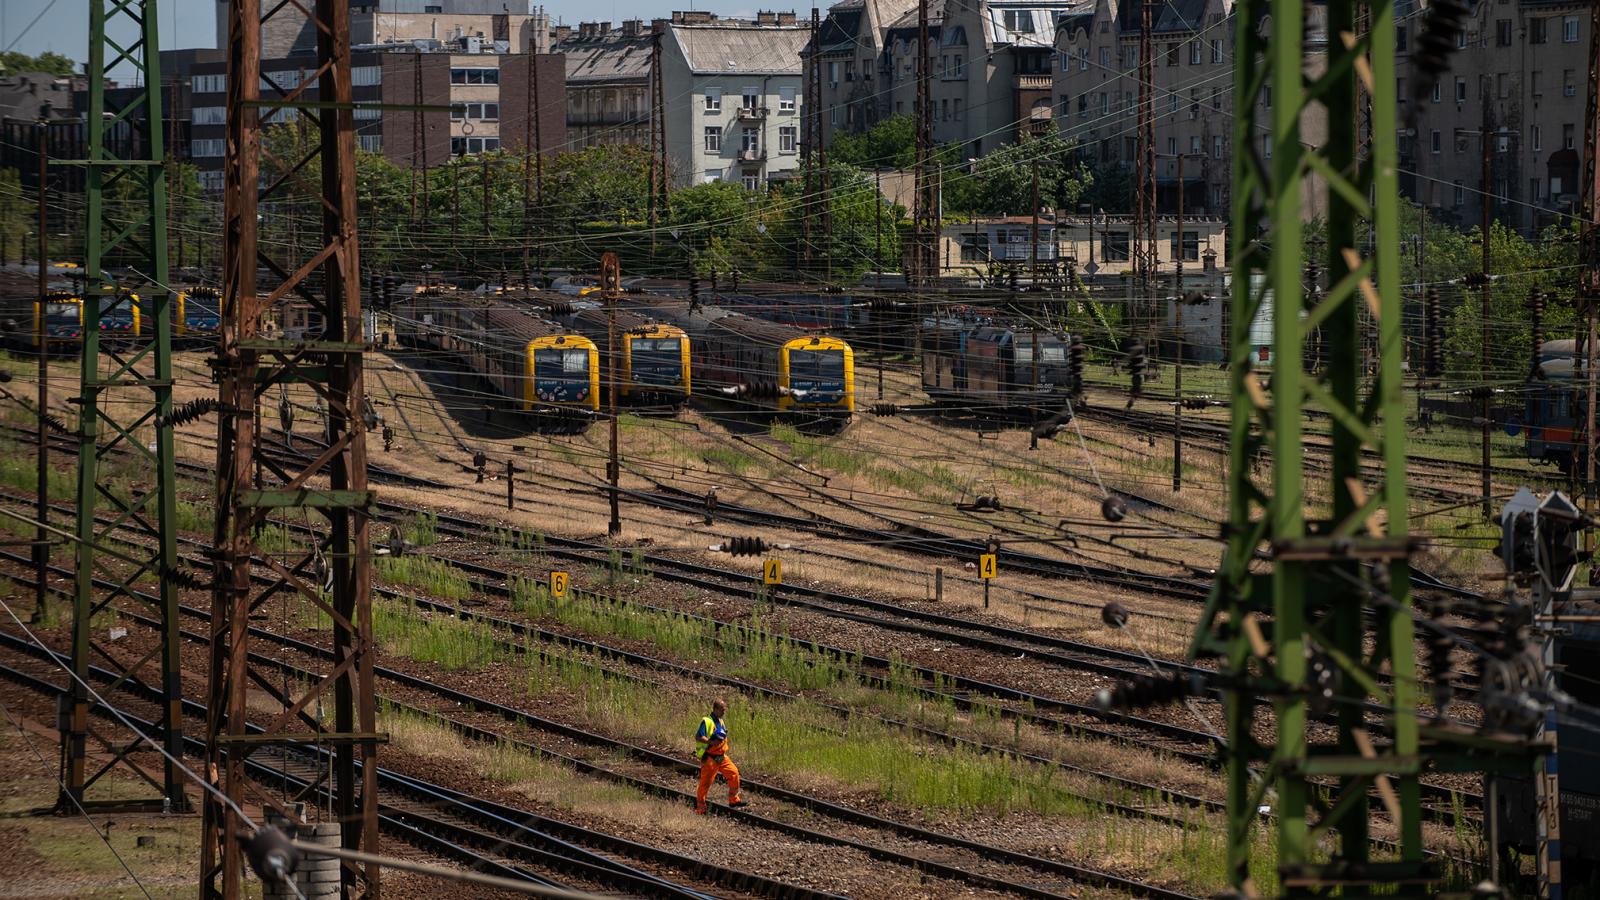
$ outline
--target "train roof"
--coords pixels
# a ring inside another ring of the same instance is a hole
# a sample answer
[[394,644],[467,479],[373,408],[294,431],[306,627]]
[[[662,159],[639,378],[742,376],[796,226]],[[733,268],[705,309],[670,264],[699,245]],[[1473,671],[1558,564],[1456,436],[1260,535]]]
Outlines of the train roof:
[[[595,301],[582,300],[570,304],[573,308],[571,319],[578,330],[595,329],[605,330],[609,328],[608,313],[604,305]],[[615,311],[615,318],[619,334],[642,330],[661,324],[659,317],[650,315],[648,309],[630,309],[620,304]]]
[[566,334],[567,330],[553,323],[538,317],[526,309],[495,301],[491,301],[486,304],[485,323],[487,330],[496,335],[504,335],[521,341]]
[[658,311],[662,317],[692,333],[702,329],[714,328],[732,333],[753,342],[776,346],[780,346],[793,340],[822,336],[816,332],[744,314],[724,307],[703,304],[692,308],[689,300],[657,295],[638,294],[630,296],[651,311]]

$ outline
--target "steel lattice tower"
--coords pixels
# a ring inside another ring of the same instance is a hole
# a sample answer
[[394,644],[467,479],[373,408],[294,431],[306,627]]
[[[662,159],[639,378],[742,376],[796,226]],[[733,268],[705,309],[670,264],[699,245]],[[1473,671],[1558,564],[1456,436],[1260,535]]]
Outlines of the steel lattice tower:
[[[174,571],[176,530],[172,426],[165,420],[172,406],[171,294],[168,288],[167,189],[156,0],[91,0],[88,67],[87,160],[70,161],[86,165],[85,283],[79,412],[76,571],[72,648],[73,683],[62,778],[65,794],[79,801],[99,778],[118,764],[131,766],[162,792],[162,798],[172,810],[186,807],[181,775],[173,761],[183,750],[177,591],[168,577],[156,582],[154,598],[134,588],[144,578]],[[149,776],[129,756],[142,742],[95,738],[112,750],[114,758],[91,775],[85,770],[92,704],[84,686],[92,665],[110,664],[129,680],[159,659],[159,689],[164,694],[161,742],[170,756],[160,777]],[[162,623],[159,647],[127,667],[92,637],[92,618],[120,597],[150,601]],[[108,108],[104,74],[123,63],[134,66],[139,86],[122,108]],[[120,304],[118,318],[142,314],[143,337],[102,335],[102,318],[113,304]],[[135,461],[125,490],[115,490],[101,464],[124,453]],[[109,213],[107,199],[122,184],[132,184],[132,201]],[[128,284],[120,286],[107,270],[112,260],[133,270]],[[108,27],[136,35],[127,45],[108,36]],[[101,569],[107,556],[122,557],[116,569]],[[112,541],[125,542],[115,554],[105,550]],[[111,519],[103,525],[95,516],[103,508]],[[141,561],[130,569],[124,564],[130,554]],[[97,579],[112,583],[97,596]]]
[[[1249,864],[1261,804],[1274,808],[1279,892],[1290,897],[1323,894],[1339,884],[1344,896],[1425,896],[1431,873],[1423,862],[1418,773],[1424,770],[1481,771],[1502,764],[1525,772],[1528,756],[1519,743],[1425,719],[1420,713],[1409,562],[1414,545],[1408,531],[1399,242],[1381,239],[1366,259],[1358,251],[1364,219],[1391,237],[1399,232],[1394,0],[1371,0],[1371,29],[1356,37],[1354,0],[1328,0],[1325,25],[1305,21],[1301,3],[1243,0],[1236,6],[1232,243],[1234,272],[1230,342],[1231,420],[1228,544],[1220,574],[1191,646],[1191,656],[1221,656],[1226,692],[1230,881],[1251,895]],[[1302,197],[1308,177],[1327,195],[1327,269],[1330,289],[1311,307],[1304,297]],[[1332,424],[1331,481],[1305,461],[1302,444],[1303,411],[1322,411]],[[1271,304],[1275,350],[1270,388],[1252,367],[1250,325],[1264,304]],[[1338,727],[1337,743],[1309,743],[1314,688],[1326,686]],[[1376,383],[1363,388],[1358,312],[1364,306],[1378,323]],[[1396,859],[1370,860],[1369,824],[1379,807],[1394,821],[1398,840]],[[1300,138],[1299,117],[1312,104],[1321,104],[1332,127],[1326,146],[1312,149]],[[1357,82],[1372,93],[1370,153],[1359,154]],[[1302,366],[1319,326],[1326,348],[1327,367],[1311,375]],[[1259,739],[1258,697],[1272,702],[1271,739]],[[1375,450],[1384,464],[1375,473],[1361,468],[1363,450]],[[1309,71],[1306,59],[1326,49],[1326,67]],[[1251,470],[1259,455],[1269,460],[1260,479]],[[1268,109],[1259,100],[1269,86],[1275,103]],[[1372,717],[1369,705],[1389,712]]]
[[1134,284],[1135,297],[1129,308],[1134,310],[1128,330],[1129,337],[1147,341],[1156,324],[1155,280],[1158,251],[1156,244],[1156,157],[1154,128],[1156,103],[1154,77],[1152,0],[1140,0],[1139,79],[1139,98],[1137,132],[1136,190],[1131,245],[1135,275]]
[[[376,746],[369,533],[373,493],[367,485],[359,263],[348,1],[318,0],[310,11],[297,4],[272,4],[264,18],[305,15],[318,43],[309,79],[264,100],[260,65],[262,0],[233,0],[230,6],[222,335],[217,361],[221,408],[218,435],[216,554],[207,732],[207,770],[233,804],[278,802],[248,774],[252,754],[287,746],[331,748],[331,816],[341,824],[345,848],[377,849]],[[332,655],[309,684],[272,687],[276,680],[255,669],[250,656],[249,617],[274,599],[301,604],[327,623]],[[257,411],[261,396],[291,382],[312,390],[328,411],[322,447],[315,458],[261,458],[261,484],[255,484]],[[285,267],[258,245],[257,209],[282,198],[295,172],[313,189],[322,224],[320,238]],[[240,895],[242,879],[241,822],[235,810],[209,798],[205,805],[200,896],[233,899]],[[310,146],[276,162],[286,174],[261,181],[262,118],[296,108],[316,138]],[[267,554],[256,542],[256,530],[273,511],[308,520],[314,512],[326,521],[287,554]],[[270,337],[261,330],[266,314],[284,307],[295,296],[322,331],[293,341]],[[265,689],[283,706],[277,715],[255,714],[262,733],[248,735],[247,691]],[[343,868],[344,896],[375,895],[376,867]],[[315,713],[331,698],[332,730]]]
[[916,160],[913,220],[911,282],[914,287],[925,288],[934,280],[938,271],[937,249],[939,234],[939,221],[937,177],[933,128],[933,103],[931,95],[931,69],[928,0],[918,0],[918,38],[916,64],[917,93],[916,98]]

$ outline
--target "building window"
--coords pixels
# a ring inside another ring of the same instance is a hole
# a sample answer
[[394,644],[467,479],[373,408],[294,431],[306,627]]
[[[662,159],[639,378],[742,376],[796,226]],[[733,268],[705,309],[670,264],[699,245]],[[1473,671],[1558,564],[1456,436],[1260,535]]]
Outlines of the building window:
[[1542,17],[1528,18],[1528,43],[1533,44],[1545,44],[1548,40],[1548,20]]
[[828,79],[831,86],[838,86],[840,77],[839,72],[839,62],[828,62]]
[[846,60],[844,63],[844,82],[855,82],[855,60]]
[[1530,129],[1530,142],[1532,151],[1540,151],[1542,148],[1542,133],[1539,125],[1532,125]]
[[451,115],[454,120],[473,120],[496,121],[499,117],[499,103],[479,103],[460,103],[452,105]]
[[[1184,231],[1181,236],[1182,246],[1182,258],[1187,261],[1199,261],[1199,231]],[[1179,251],[1180,235],[1175,229],[1170,238],[1170,250],[1171,258],[1177,259]]]
[[1192,156],[1199,156],[1203,154],[1203,140],[1201,136],[1192,134],[1191,139],[1189,153]]
[[704,95],[703,108],[705,112],[720,112],[722,108],[721,104],[722,98],[721,88],[707,88]]
[[1395,48],[1397,52],[1403,52],[1407,50],[1408,42],[1408,30],[1405,24],[1400,24],[1396,26],[1395,43]]
[[224,188],[225,178],[225,173],[221,171],[203,171],[198,173],[198,178],[202,189],[209,191],[220,191]]
[[1101,68],[1106,69],[1110,69],[1110,47],[1102,46],[1099,51],[1099,60]]
[[796,100],[797,92],[795,87],[781,87],[779,90],[779,112],[792,112],[796,110]]
[[779,136],[779,152],[785,154],[792,154],[796,152],[798,130],[796,126],[780,126],[778,130]]
[[352,86],[373,86],[381,83],[381,66],[360,66],[351,68]]
[[1079,67],[1080,71],[1087,71],[1089,67],[1088,47],[1083,47],[1078,50]]
[[1575,124],[1563,124],[1563,148],[1569,150],[1575,149]]
[[451,68],[451,83],[459,85],[476,85],[499,84],[499,72],[497,68],[489,68],[477,67],[469,68]]
[[1404,104],[1408,102],[1408,93],[1406,90],[1406,79],[1402,77],[1396,77],[1396,101],[1400,104]]
[[1180,96],[1175,92],[1169,94],[1169,112],[1175,117],[1180,107]]
[[1503,47],[1508,47],[1512,45],[1512,20],[1506,19],[1501,19],[1496,21],[1496,46]]
[[704,170],[702,179],[703,183],[717,183],[722,181],[722,170],[713,168]]
[[1165,65],[1168,67],[1176,67],[1179,63],[1179,45],[1175,43],[1167,45],[1165,49]]
[[1201,65],[1203,58],[1203,46],[1200,40],[1194,40],[1190,42],[1190,56],[1189,61],[1190,65]]
[[460,156],[495,151],[499,149],[500,143],[499,139],[494,137],[451,137],[451,151],[453,156]]
[[1577,43],[1579,35],[1579,19],[1575,16],[1567,16],[1563,18],[1563,42],[1568,43]]
[[358,135],[358,148],[363,151],[372,153],[381,152],[382,146],[382,135]]
[[1066,71],[1070,69],[1071,54],[1067,52],[1059,52],[1058,55],[1060,63],[1060,68],[1062,71]]
[[704,148],[706,152],[715,153],[720,153],[722,148],[722,128],[719,126],[708,126],[704,128]]
[[221,106],[197,107],[193,108],[191,118],[194,125],[221,125],[226,123],[226,108]]
[[[1222,108],[1222,92],[1221,88],[1213,87],[1211,97],[1211,103],[1212,109],[1220,111]],[[1270,106],[1270,101],[1268,105]]]
[[1458,208],[1464,205],[1465,197],[1465,192],[1463,182],[1459,180],[1453,181],[1453,205]]
[[953,117],[955,121],[962,121],[962,98],[955,98],[953,102]]
[[741,103],[741,109],[756,110],[761,106],[760,94],[758,89],[753,87],[746,87],[742,90]]
[[191,79],[191,93],[216,93],[225,92],[227,88],[226,82],[227,74],[210,74],[206,75],[194,75]]
[[1530,74],[1530,92],[1533,97],[1542,97],[1542,72],[1539,70],[1533,70]]
[[758,173],[746,171],[742,175],[741,182],[745,190],[750,191],[755,191],[760,189],[760,177]]
[[837,127],[840,123],[839,114],[839,110],[837,106],[831,106],[829,111],[830,119],[830,124]]
[[192,142],[192,156],[197,157],[222,157],[225,152],[225,141],[221,139],[196,139]]
[[751,127],[742,128],[741,139],[741,151],[748,153],[754,153],[759,152],[760,144],[760,133],[759,129]]
[[1196,121],[1199,117],[1201,108],[1199,95],[1197,90],[1191,90],[1190,97],[1190,113],[1189,118]]
[[941,120],[948,121],[949,119],[949,98],[945,98],[941,100]]
[[1029,34],[1034,32],[1033,10],[1005,10],[1004,15],[1004,23],[1006,30],[1014,33]]
[[1126,261],[1130,259],[1129,231],[1106,231],[1102,240],[1102,261],[1106,262],[1121,261]]
[[1262,84],[1260,96],[1262,100],[1262,104],[1264,108],[1268,109],[1272,108],[1273,102],[1273,93],[1271,84]]
[[953,77],[960,78],[964,77],[964,56],[961,54],[955,54],[953,57]]
[[1568,97],[1572,97],[1576,95],[1575,85],[1573,80],[1574,70],[1567,69],[1563,71],[1563,96]]
[[1262,135],[1263,153],[1263,159],[1272,159],[1272,135]]
[[1457,76],[1455,84],[1455,99],[1457,103],[1462,103],[1467,101],[1467,81],[1463,78]]
[[1211,62],[1218,65],[1224,61],[1222,40],[1214,38],[1211,42]]
[[1222,135],[1214,135],[1212,145],[1212,157],[1215,159],[1221,159],[1223,156],[1224,144]]
[[1431,131],[1431,154],[1440,154],[1442,151],[1442,134],[1440,130],[1435,129]]
[[1431,97],[1431,102],[1438,103],[1442,101],[1442,89],[1440,84],[1436,83],[1432,86]]

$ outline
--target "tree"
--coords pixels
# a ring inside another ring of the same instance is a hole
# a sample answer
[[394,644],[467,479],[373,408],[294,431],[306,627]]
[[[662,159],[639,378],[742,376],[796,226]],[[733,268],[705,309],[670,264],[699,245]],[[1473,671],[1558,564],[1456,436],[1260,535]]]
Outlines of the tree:
[[867,169],[878,168],[908,169],[915,165],[916,140],[914,119],[904,115],[895,115],[881,121],[864,133],[841,135],[835,138],[828,152],[829,167],[836,163]]
[[77,66],[72,59],[64,55],[51,51],[47,51],[35,57],[17,51],[7,51],[0,54],[0,74],[14,74],[26,72],[42,72],[60,77],[73,75]]
[[1092,182],[1082,198],[1096,212],[1103,211],[1109,214],[1123,214],[1132,211],[1134,188],[1132,175],[1126,165],[1120,162],[1110,162],[1095,167],[1092,171]]
[[1037,168],[1039,201],[1043,208],[1074,208],[1084,190],[1093,180],[1080,158],[1075,143],[1052,133],[1004,146],[979,160],[974,173],[980,186],[977,211],[991,215],[1021,214],[1032,210],[1033,171]]

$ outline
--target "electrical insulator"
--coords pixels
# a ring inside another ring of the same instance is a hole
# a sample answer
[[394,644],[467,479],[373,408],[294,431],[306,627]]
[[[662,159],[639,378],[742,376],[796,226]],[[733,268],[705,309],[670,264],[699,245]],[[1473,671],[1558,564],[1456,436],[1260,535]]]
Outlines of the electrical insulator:
[[1197,673],[1165,673],[1158,676],[1135,676],[1129,680],[1118,683],[1114,688],[1097,692],[1095,696],[1095,705],[1104,711],[1142,708],[1176,702],[1188,697],[1200,695],[1206,691],[1203,677]]
[[1131,377],[1131,387],[1130,406],[1133,399],[1142,396],[1144,373],[1148,362],[1144,343],[1140,340],[1135,339],[1128,347],[1126,355],[1126,365]]
[[1529,299],[1530,312],[1532,368],[1536,369],[1539,363],[1544,339],[1543,321],[1546,308],[1546,296],[1544,292],[1536,288],[1531,291]]
[[1463,275],[1462,282],[1465,286],[1479,288],[1487,286],[1490,282],[1491,278],[1489,274],[1485,272],[1474,272]]
[[1101,616],[1103,622],[1112,628],[1120,629],[1126,625],[1130,618],[1130,613],[1126,607],[1115,601],[1109,601],[1102,607]]
[[1118,495],[1112,494],[1103,500],[1101,509],[1103,517],[1109,522],[1120,522],[1127,516],[1127,508],[1126,501]]
[[1443,340],[1441,322],[1441,307],[1439,291],[1434,287],[1430,287],[1427,292],[1425,312],[1426,376],[1433,378],[1441,377],[1443,373]]
[[723,550],[735,556],[753,556],[758,555],[773,547],[759,537],[734,537],[726,540],[721,545]]
[[1076,396],[1080,396],[1083,391],[1083,387],[1086,353],[1086,347],[1079,335],[1072,335],[1068,347],[1068,369],[1071,382],[1071,392]]
[[1442,74],[1449,69],[1449,57],[1457,48],[1459,39],[1470,10],[1464,0],[1432,0],[1416,39],[1416,47],[1411,56],[1411,65],[1423,76],[1416,79],[1414,96],[1418,105],[1429,95]]
[[182,404],[165,415],[159,415],[155,417],[155,423],[158,428],[165,427],[175,427],[192,422],[210,413],[222,409],[222,404],[214,398],[198,398]]
[[872,415],[880,417],[898,416],[901,410],[898,405],[886,403],[875,403],[870,406],[869,410]]

